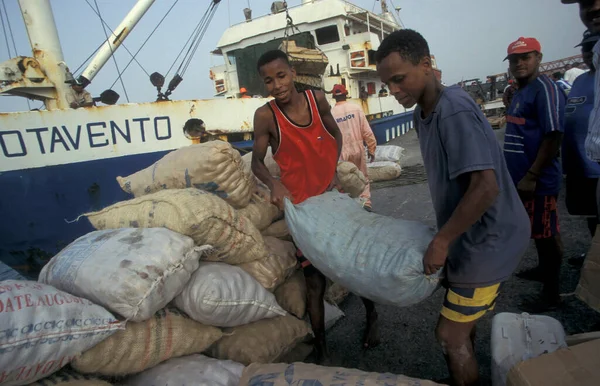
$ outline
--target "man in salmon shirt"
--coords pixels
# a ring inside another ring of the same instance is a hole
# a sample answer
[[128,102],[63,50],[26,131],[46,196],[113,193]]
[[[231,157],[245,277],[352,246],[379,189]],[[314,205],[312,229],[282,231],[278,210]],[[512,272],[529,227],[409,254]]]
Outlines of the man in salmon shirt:
[[373,162],[375,158],[376,140],[365,115],[361,107],[356,104],[347,102],[347,90],[345,86],[341,84],[335,84],[332,90],[332,93],[336,103],[332,110],[332,114],[338,125],[343,136],[343,145],[341,155],[341,160],[351,162],[357,166],[367,179],[367,183],[360,197],[364,209],[370,212],[372,211],[372,207],[365,152],[364,144],[366,143],[370,162]]
[[[271,190],[271,202],[283,210],[284,198],[288,197],[294,204],[298,204],[311,197],[319,195],[339,185],[336,174],[337,163],[342,150],[342,135],[331,113],[330,105],[321,91],[307,91],[300,93],[295,89],[294,81],[296,74],[285,53],[279,49],[264,53],[258,60],[257,69],[269,93],[275,99],[256,110],[254,118],[254,141],[252,163],[252,171]],[[319,362],[327,357],[324,317],[324,296],[326,284],[325,276],[313,266],[298,249],[298,259],[303,269],[307,285],[307,308],[315,338],[316,357]],[[373,301],[363,299],[367,312],[367,326],[363,342],[365,347],[373,347],[379,343],[376,312]],[[278,180],[271,176],[264,162],[267,150],[271,146],[274,158],[281,170],[281,179]]]

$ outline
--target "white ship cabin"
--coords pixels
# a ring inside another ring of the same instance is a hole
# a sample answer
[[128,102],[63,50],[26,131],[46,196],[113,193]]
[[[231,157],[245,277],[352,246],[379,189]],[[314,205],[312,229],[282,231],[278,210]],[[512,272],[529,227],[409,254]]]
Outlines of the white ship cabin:
[[[382,83],[377,76],[373,55],[383,39],[393,31],[403,27],[382,1],[383,13],[376,14],[342,0],[302,0],[301,5],[287,7],[287,11],[282,1],[272,3],[271,14],[252,19],[250,9],[244,10],[247,21],[227,28],[212,54],[222,56],[224,64],[211,68],[210,76],[214,83],[215,95],[230,98],[240,98],[240,88],[245,88],[250,96],[267,97],[267,92],[256,71],[256,61],[265,51],[285,47],[299,75],[297,80],[300,86],[322,89],[329,93],[334,84],[342,83],[348,88],[350,100],[361,105],[366,114],[373,119],[406,111],[389,94],[380,94]],[[288,13],[293,25],[288,27],[287,18]]]

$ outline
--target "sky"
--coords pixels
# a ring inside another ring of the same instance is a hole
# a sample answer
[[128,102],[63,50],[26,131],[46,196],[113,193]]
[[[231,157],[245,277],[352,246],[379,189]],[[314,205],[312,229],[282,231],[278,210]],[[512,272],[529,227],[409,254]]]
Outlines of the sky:
[[[419,31],[427,39],[438,66],[443,71],[442,80],[449,85],[464,79],[480,78],[484,81],[486,75],[506,72],[507,63],[503,62],[508,44],[521,36],[537,38],[541,43],[545,62],[578,54],[579,50],[573,47],[581,40],[584,28],[579,19],[577,5],[564,5],[558,0],[388,0],[388,8],[402,7],[399,14],[404,26]],[[96,2],[106,23],[114,29],[134,5],[136,0],[51,0],[65,61],[73,72],[105,39],[101,22],[88,3],[94,7]],[[213,97],[213,86],[209,76],[209,67],[223,63],[221,59],[209,53],[216,48],[219,38],[228,26],[244,21],[243,8],[250,6],[254,18],[270,13],[271,0],[222,0],[214,17],[182,82],[172,95],[172,99],[200,99]],[[208,7],[209,0],[179,0],[162,24],[136,57],[148,74],[157,71],[165,75],[194,28]],[[157,0],[125,41],[125,46],[134,54],[174,2],[173,0]],[[130,103],[156,100],[156,92],[142,69],[134,61],[122,76]],[[32,55],[17,0],[0,0],[4,2],[19,55]],[[87,89],[95,96],[111,86],[119,77],[112,60],[106,64]],[[1,97],[0,112],[23,111],[41,106],[41,102],[31,101],[29,106],[23,97]],[[132,58],[122,46],[114,55],[121,71]],[[380,3],[375,0],[351,0],[354,4],[369,10],[380,11]],[[0,63],[10,58],[5,41],[4,32],[0,28]],[[112,88],[121,95],[119,103],[127,103],[127,98],[122,86],[119,81]],[[301,0],[288,0],[288,6],[300,5]],[[174,73],[166,75],[167,83]],[[10,50],[14,50],[9,36]]]

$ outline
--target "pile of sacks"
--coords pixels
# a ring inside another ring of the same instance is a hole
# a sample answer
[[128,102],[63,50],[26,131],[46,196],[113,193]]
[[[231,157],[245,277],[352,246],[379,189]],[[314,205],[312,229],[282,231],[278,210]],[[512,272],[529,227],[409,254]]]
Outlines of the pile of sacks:
[[[276,362],[311,337],[311,331],[306,319],[306,287],[302,272],[297,269],[296,252],[280,210],[269,202],[270,192],[246,169],[240,156],[228,143],[217,141],[187,147],[172,152],[148,168],[118,180],[121,187],[136,198],[84,215],[97,230],[79,238],[51,259],[41,272],[38,281],[6,280],[0,283],[0,385],[25,385],[53,375],[56,379],[87,381],[100,385],[107,383],[93,376],[118,377],[122,384],[149,384],[146,380],[180,367],[181,363],[170,358],[187,358],[192,372],[196,363],[203,363],[216,374],[232,373],[235,385],[245,365]],[[57,372],[67,365],[76,372]]]
[[401,173],[400,159],[402,158],[404,149],[400,146],[388,145],[384,145],[376,147],[374,162],[367,163],[368,172],[368,179],[372,182],[391,180],[398,178]]

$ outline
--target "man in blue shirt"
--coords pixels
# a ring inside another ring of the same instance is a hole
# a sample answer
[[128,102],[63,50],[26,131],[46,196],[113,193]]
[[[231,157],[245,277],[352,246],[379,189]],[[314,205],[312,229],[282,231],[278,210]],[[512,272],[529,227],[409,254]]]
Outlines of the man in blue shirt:
[[[566,203],[569,213],[573,215],[587,216],[588,226],[593,238],[598,222],[598,212],[596,198],[596,191],[598,180],[600,176],[600,165],[588,159],[585,152],[585,140],[587,133],[590,114],[594,105],[594,79],[596,70],[593,64],[593,47],[600,38],[600,35],[585,31],[583,41],[576,47],[581,47],[583,60],[590,70],[577,78],[571,89],[565,110],[565,131],[562,148],[563,173],[566,174]],[[569,262],[582,263],[583,259],[575,258]]]
[[565,95],[548,76],[539,74],[539,67],[542,60],[541,45],[535,38],[520,38],[508,46],[507,55],[510,70],[519,84],[519,89],[516,93],[508,110],[504,149],[504,153],[509,171],[529,215],[531,224],[531,236],[535,241],[538,254],[539,266],[516,275],[522,278],[543,281],[542,297],[525,300],[521,305],[521,309],[528,312],[539,313],[556,307],[560,303],[559,290],[559,277],[563,251],[559,230],[557,207],[557,199],[562,179],[562,169],[558,156],[564,125]]
[[447,290],[436,328],[436,336],[441,345],[454,385],[478,385],[478,368],[473,346],[476,323],[487,313],[493,309],[502,283],[511,277],[529,243],[529,220],[507,168],[501,148],[489,123],[472,98],[458,86],[444,87],[435,76],[427,41],[418,33],[407,28],[393,32],[383,40],[376,54],[377,70],[380,77],[396,100],[407,109],[418,104],[413,115],[436,217],[438,231],[424,255],[423,262],[425,274],[429,275],[445,267]]

